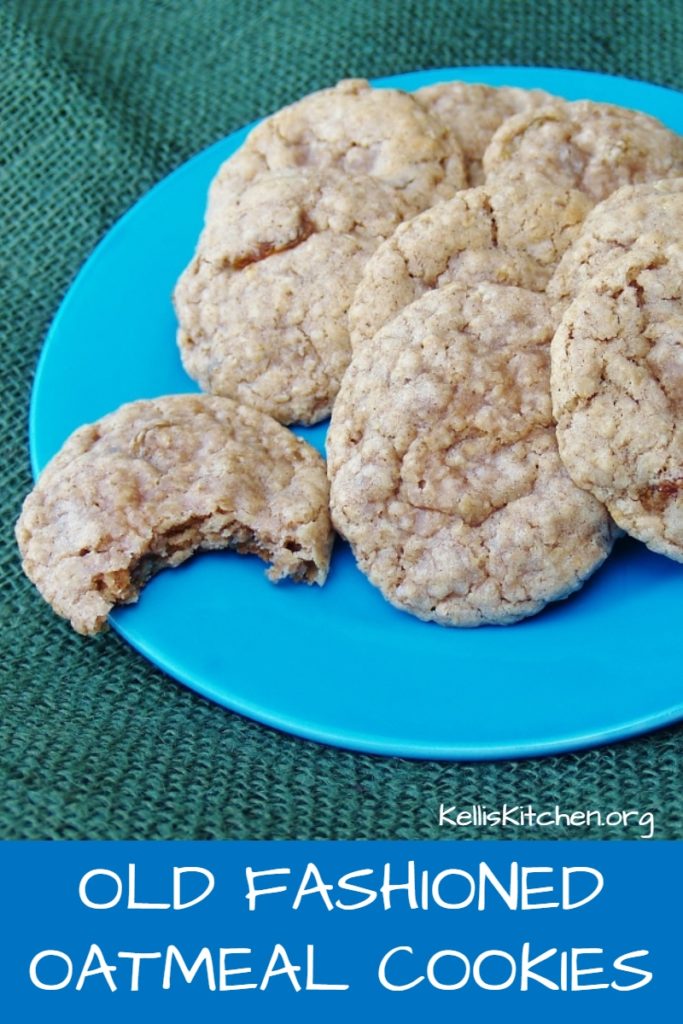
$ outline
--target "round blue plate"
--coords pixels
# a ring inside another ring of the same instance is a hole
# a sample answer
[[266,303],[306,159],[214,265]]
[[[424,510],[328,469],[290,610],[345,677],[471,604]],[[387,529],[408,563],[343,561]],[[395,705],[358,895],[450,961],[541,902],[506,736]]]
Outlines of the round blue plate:
[[[514,627],[448,630],[393,610],[357,570],[347,547],[338,542],[329,581],[324,588],[266,582],[262,562],[228,553],[201,555],[179,569],[160,574],[145,589],[138,604],[112,614],[113,626],[141,653],[172,676],[211,699],[271,726],[332,744],[372,752],[428,758],[505,758],[551,753],[621,738],[683,718],[683,687],[678,640],[683,586],[683,567],[624,540],[606,564],[577,595]],[[202,223],[207,187],[219,164],[244,141],[246,127],[194,157],[149,192],[110,231],[80,271],[54,320],[40,359],[31,403],[30,436],[33,467],[36,475],[73,429],[137,398],[197,390],[182,368],[175,345],[175,320],[170,298],[174,283],[191,256]],[[648,111],[683,134],[682,94],[648,84],[590,73],[555,69],[482,67],[433,70],[396,76],[375,84],[410,89],[447,79],[543,88],[571,99],[586,97]],[[300,432],[322,450],[325,427]]]

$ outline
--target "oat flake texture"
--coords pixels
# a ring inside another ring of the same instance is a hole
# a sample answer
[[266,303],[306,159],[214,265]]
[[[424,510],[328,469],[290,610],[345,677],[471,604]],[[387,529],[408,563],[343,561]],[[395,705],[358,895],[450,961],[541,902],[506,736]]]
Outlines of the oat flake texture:
[[467,179],[462,152],[456,139],[440,119],[431,115],[412,95],[396,89],[375,89],[364,79],[346,79],[331,88],[313,93],[268,117],[252,131],[241,149],[221,167],[211,187],[209,213],[261,174],[291,169],[337,169],[348,175],[370,175],[393,189],[404,204],[406,215],[416,213],[467,185]]
[[574,485],[559,460],[550,408],[549,347],[553,327],[547,297],[514,287],[484,284],[467,289],[451,284],[423,296],[404,310],[355,353],[334,408],[327,442],[333,524],[350,542],[360,567],[393,605],[444,625],[475,626],[484,623],[509,623],[539,611],[548,601],[568,596],[604,560],[612,545],[614,530],[602,503]]
[[273,581],[286,577],[322,584],[327,574],[332,540],[328,511],[328,491],[323,460],[313,448],[268,417],[220,397],[179,395],[130,403],[96,423],[79,428],[47,466],[24,504],[16,529],[24,570],[56,612],[69,619],[78,632],[88,634],[102,629],[114,604],[134,602],[147,579],[161,568],[180,565],[197,550],[229,548],[256,555],[273,564],[267,573]]
[[607,262],[603,270],[583,286],[565,314],[552,343],[552,391],[560,454],[574,481],[604,501],[618,525],[656,551],[683,562],[683,249],[662,243],[650,235],[649,242]]
[[519,286],[534,291],[544,291],[561,256],[577,236],[592,205],[587,196],[578,190],[555,187],[551,184],[520,180],[462,190],[451,199],[440,203],[398,227],[394,234],[380,245],[364,266],[349,314],[349,323],[352,349],[363,344],[404,307],[429,290],[451,282],[466,286],[484,282]]
[[504,122],[493,137],[484,155],[483,164],[487,182],[500,177],[515,178],[541,175],[558,185],[582,189],[595,203],[603,200],[621,186],[683,175],[683,138],[670,130],[654,117],[628,109],[588,100],[580,100],[569,103],[557,104],[516,115]]
[[237,196],[211,208],[194,257],[176,285],[174,300],[179,323],[178,342],[185,369],[207,392],[228,396],[268,413],[282,423],[315,423],[328,416],[351,353],[348,326],[348,310],[367,259],[401,222],[403,207],[394,191],[368,175],[348,176],[336,169],[264,173]]
[[483,155],[494,133],[508,117],[552,103],[563,103],[561,99],[539,89],[524,89],[507,86],[495,87],[458,81],[452,81],[424,87],[415,92],[415,98],[431,113],[447,125],[463,150],[468,181],[471,186],[482,184],[484,180],[482,161]]
[[578,237],[565,253],[548,285],[548,295],[563,308],[576,295],[582,285],[595,275],[613,258],[629,250],[645,236],[653,234],[672,243],[680,239],[683,228],[683,177],[659,180],[620,188],[592,210],[581,227]]

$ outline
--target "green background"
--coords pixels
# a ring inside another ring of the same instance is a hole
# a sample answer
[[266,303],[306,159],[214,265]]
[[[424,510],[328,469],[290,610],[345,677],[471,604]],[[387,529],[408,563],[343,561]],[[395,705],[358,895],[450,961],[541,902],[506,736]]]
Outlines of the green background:
[[[36,359],[51,318],[79,266],[112,223],[147,189],[193,153],[252,119],[344,76],[381,76],[419,68],[474,64],[553,65],[622,74],[683,89],[683,4],[678,0],[577,0],[573,2],[329,0],[5,0],[0,10],[1,48],[2,302],[2,545],[0,553],[2,634],[0,835],[5,838],[434,838],[445,835],[437,825],[439,803],[499,807],[503,802],[549,807],[653,810],[659,838],[683,838],[683,727],[591,752],[531,761],[479,764],[420,763],[348,753],[281,735],[209,704],[151,667],[112,632],[87,642],[54,616],[21,574],[11,528],[31,482],[26,439],[28,401]],[[624,838],[633,829],[544,829],[542,837]],[[478,831],[462,828],[458,836],[538,838],[532,829]]]

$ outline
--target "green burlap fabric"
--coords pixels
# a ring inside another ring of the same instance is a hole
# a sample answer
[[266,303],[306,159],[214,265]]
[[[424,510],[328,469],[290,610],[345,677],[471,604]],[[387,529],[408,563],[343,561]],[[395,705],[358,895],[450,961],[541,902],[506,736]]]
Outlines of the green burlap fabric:
[[[683,6],[679,0],[528,0],[442,0],[5,0],[0,8],[2,85],[2,382],[2,682],[0,834],[5,838],[365,838],[438,837],[438,804],[560,804],[567,808],[636,808],[655,812],[657,837],[683,837],[683,729],[674,729],[604,749],[548,759],[494,764],[420,763],[352,754],[281,735],[209,704],[157,672],[113,633],[87,643],[51,613],[20,573],[11,527],[31,482],[26,441],[26,418],[32,375],[42,338],[70,281],[99,238],[135,199],[188,156],[246,122],[343,76],[378,76],[432,66],[477,64],[550,65],[600,70],[683,88]],[[634,830],[586,829],[459,831],[460,836],[622,838]]]

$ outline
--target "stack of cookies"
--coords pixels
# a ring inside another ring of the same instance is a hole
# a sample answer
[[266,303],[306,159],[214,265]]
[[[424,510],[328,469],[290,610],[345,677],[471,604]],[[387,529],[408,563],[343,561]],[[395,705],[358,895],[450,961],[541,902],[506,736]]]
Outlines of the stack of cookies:
[[[351,80],[307,97],[263,121],[217,173],[195,255],[175,288],[179,348],[186,371],[212,396],[180,396],[129,406],[72,437],[28,497],[17,531],[26,571],[49,601],[83,633],[99,629],[113,603],[133,600],[149,574],[208,546],[253,551],[275,564],[271,574],[323,583],[331,549],[331,522],[351,545],[360,568],[396,607],[448,626],[514,622],[573,592],[604,561],[621,529],[660,552],[683,561],[683,438],[677,422],[683,402],[683,252],[676,240],[683,218],[683,140],[645,114],[589,101],[567,102],[546,93],[452,82],[408,93]],[[329,416],[327,478],[323,461],[286,426],[317,423]]]

